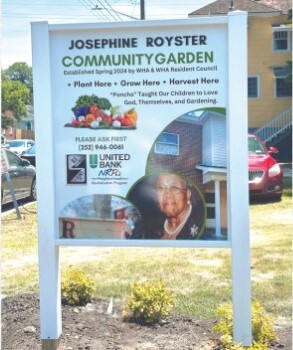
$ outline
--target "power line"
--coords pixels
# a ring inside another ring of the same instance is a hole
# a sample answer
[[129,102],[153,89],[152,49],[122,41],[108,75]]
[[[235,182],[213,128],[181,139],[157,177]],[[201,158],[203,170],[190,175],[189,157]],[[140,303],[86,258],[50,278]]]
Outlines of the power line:
[[[115,11],[112,7],[108,2],[107,0],[104,0],[108,6],[109,6],[111,10],[115,12]],[[117,16],[122,20],[121,16],[116,12]]]
[[85,6],[91,14],[91,16],[97,17],[98,18],[103,20],[107,19],[105,20],[109,21],[109,17],[107,15],[106,17],[104,13],[93,13],[91,10],[91,9],[93,5],[94,4],[87,2],[89,1],[83,0],[79,0],[79,2]]
[[[10,11],[4,11],[2,6],[2,18],[9,18],[24,19],[29,17],[32,18],[36,18],[45,16],[50,19],[54,20],[65,19],[76,19],[77,17],[86,19],[90,17],[95,17],[102,21],[109,21],[113,20],[115,21],[124,19],[119,14],[129,16],[121,12],[120,13],[114,9],[108,0],[97,0],[102,7],[106,11],[92,11],[93,7],[99,8],[98,5],[95,5],[94,1],[84,0],[79,0],[80,5],[72,4],[74,5],[53,4],[51,3],[47,6],[53,6],[57,7],[55,13],[50,14],[50,11],[43,13],[38,13],[30,11],[29,13],[22,13]],[[186,16],[189,11],[183,13],[176,12],[176,15],[172,15],[167,13],[163,14],[156,14],[155,8],[160,7],[165,7],[160,4],[152,4],[152,5],[148,3],[148,8],[152,8],[154,9],[148,17],[150,18],[154,18],[158,17],[163,18],[170,18],[170,16],[178,17],[181,16]],[[69,6],[75,9],[83,7],[87,8],[87,13],[75,15],[68,11],[64,13],[60,14],[58,13],[61,8],[65,6],[66,10]],[[44,4],[41,5],[37,3],[28,2],[21,5],[23,10],[23,5],[28,6],[39,6],[44,7]],[[187,3],[182,4],[177,2],[176,4],[168,4],[168,8],[177,8],[183,5],[187,5]],[[129,8],[131,5],[133,13],[137,1],[133,1],[134,5],[122,4],[118,7],[123,6]],[[117,5],[119,1],[111,1]],[[9,4],[4,2],[2,5]],[[205,0],[205,5],[207,2]],[[199,4],[197,2],[197,7]]]
[[107,13],[106,13],[102,11],[93,11],[93,9],[97,8],[97,9],[99,8],[98,5],[94,4],[94,2],[92,1],[87,1],[88,9],[92,15],[101,18],[108,20],[106,21],[110,21],[112,20],[117,21],[117,19],[108,9]]
[[[100,3],[102,7],[102,9],[105,9],[112,18],[116,21],[117,21],[117,17],[115,17],[115,15],[117,16],[116,14],[114,15],[108,8],[104,7],[104,5],[100,2],[102,1],[98,0],[98,3]],[[101,9],[97,6],[96,5],[96,9],[98,10]],[[119,16],[118,19],[119,21]]]
[[14,4],[2,2],[1,4],[4,5],[13,7],[14,6],[29,6],[50,7],[82,7],[82,5],[78,5],[62,4],[51,4],[53,3],[45,4],[41,4],[43,5],[36,3],[30,3]]
[[[102,19],[107,19],[108,21],[111,20],[108,15],[104,14],[82,14],[74,15],[70,14],[66,15],[62,14],[58,15],[59,14],[50,14],[46,13],[34,14],[24,14],[26,15],[19,14],[7,13],[6,15],[2,14],[2,18],[15,18],[19,19],[32,18],[46,17],[49,19],[76,19],[81,17],[85,18],[102,17]],[[169,14],[150,14],[152,15],[148,15],[148,18],[158,17],[163,18],[171,18]],[[182,13],[176,13],[176,17],[181,16],[185,16],[189,13],[186,12]]]
[[[70,4],[50,3],[41,4],[37,3],[23,3],[15,4],[17,3],[12,4],[7,2],[1,2],[1,5],[10,6],[10,7],[17,6],[35,6],[44,7],[42,6],[51,7],[83,7],[83,5]],[[165,6],[172,7],[193,6],[198,6],[206,4],[209,2],[213,2],[208,0],[207,0],[199,3],[194,4],[194,2],[186,3],[179,2],[172,4],[169,3]],[[119,7],[127,7],[131,8],[139,3],[135,2],[132,4],[119,4]],[[161,7],[165,5],[163,5],[159,3],[154,3],[156,4],[148,4],[148,7]],[[3,12],[3,8],[2,6],[2,10]],[[108,5],[111,6],[111,4]]]
[[82,14],[74,15],[71,13],[67,15],[61,14],[63,15],[55,14],[42,13],[34,14],[36,13],[30,14],[20,14],[8,13],[4,15],[2,13],[2,19],[3,17],[10,18],[18,18],[22,19],[27,18],[37,18],[43,16],[45,16],[52,19],[53,18],[71,18],[73,19],[79,17],[94,17],[93,14]]
[[[113,18],[116,20],[117,20],[114,14],[118,17],[118,20],[123,21],[123,17],[120,16],[123,16],[136,20],[140,19],[138,18],[119,11],[115,10],[107,0],[102,0],[106,3],[102,3],[101,0],[97,0],[100,5],[102,5],[102,7],[100,7],[97,5],[92,9],[95,10],[106,10],[111,16]],[[143,8],[143,10],[141,10],[141,19],[144,19],[144,4],[144,0],[141,0],[141,2],[143,5],[143,7],[141,4],[141,8]],[[135,7],[135,5],[133,8],[134,11]]]

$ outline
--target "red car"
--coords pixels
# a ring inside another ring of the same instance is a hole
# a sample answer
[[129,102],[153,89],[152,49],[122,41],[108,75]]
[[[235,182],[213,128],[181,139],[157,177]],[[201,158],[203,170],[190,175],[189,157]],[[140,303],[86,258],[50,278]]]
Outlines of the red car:
[[281,199],[282,195],[283,183],[283,174],[282,170],[280,166],[277,162],[271,155],[278,153],[278,149],[275,147],[271,147],[267,148],[265,144],[255,135],[248,135],[248,143],[249,165],[249,192],[250,196],[260,196],[273,197],[277,199]]

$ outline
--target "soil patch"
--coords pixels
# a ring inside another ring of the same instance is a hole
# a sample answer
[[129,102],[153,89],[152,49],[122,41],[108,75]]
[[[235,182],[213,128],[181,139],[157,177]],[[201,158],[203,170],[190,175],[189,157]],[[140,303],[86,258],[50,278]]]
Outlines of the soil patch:
[[[62,350],[189,350],[220,349],[217,338],[210,332],[215,321],[198,319],[194,317],[189,317],[171,314],[166,321],[151,327],[142,326],[132,323],[122,322],[121,307],[115,305],[111,314],[107,313],[108,305],[107,301],[95,298],[92,303],[82,307],[73,307],[63,306],[62,311],[63,332],[62,337]],[[23,294],[15,297],[7,297],[2,300],[2,350],[41,350],[39,314],[39,300],[36,294]],[[279,339],[269,349],[292,349],[292,328],[288,325],[276,326]]]

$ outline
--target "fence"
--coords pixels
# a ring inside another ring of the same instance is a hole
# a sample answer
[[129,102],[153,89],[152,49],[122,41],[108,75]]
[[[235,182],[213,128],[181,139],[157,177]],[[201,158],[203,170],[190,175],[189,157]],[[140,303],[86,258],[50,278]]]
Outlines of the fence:
[[28,130],[12,128],[11,128],[4,130],[3,134],[6,138],[7,140],[22,139],[35,139],[35,134],[34,130]]

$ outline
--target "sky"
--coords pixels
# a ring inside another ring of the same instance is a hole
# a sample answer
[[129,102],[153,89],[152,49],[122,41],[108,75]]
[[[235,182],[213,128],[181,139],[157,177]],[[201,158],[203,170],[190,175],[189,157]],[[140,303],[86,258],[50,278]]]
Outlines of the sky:
[[[46,21],[50,24],[61,23],[77,23],[126,21],[132,20],[132,19],[119,13],[140,19],[140,5],[139,0],[32,0],[2,0],[2,7],[1,32],[1,68],[5,69],[16,62],[25,62],[30,66],[32,65],[31,52],[31,22],[42,21]],[[216,0],[145,0],[145,10],[146,20],[177,19],[187,18],[189,13]],[[96,7],[103,8],[99,10],[95,9]]]

